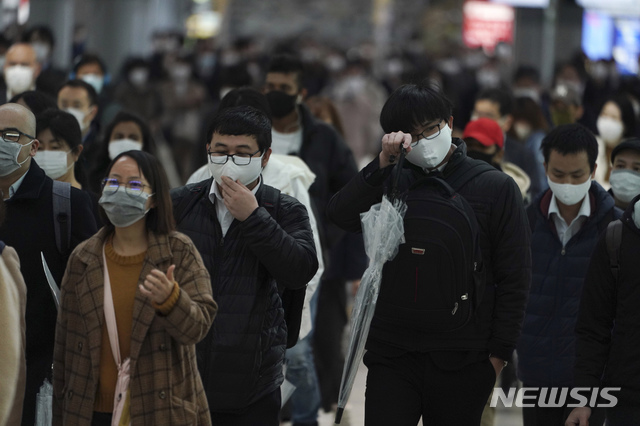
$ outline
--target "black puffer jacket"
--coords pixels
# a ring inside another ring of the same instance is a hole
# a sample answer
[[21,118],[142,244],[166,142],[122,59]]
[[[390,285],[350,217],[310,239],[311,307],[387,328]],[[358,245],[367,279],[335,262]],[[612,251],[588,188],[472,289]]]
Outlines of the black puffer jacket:
[[610,264],[610,259],[607,249],[605,233],[601,235],[591,258],[583,289],[576,328],[576,358],[574,382],[576,387],[622,387],[621,392],[610,392],[619,399],[619,405],[624,405],[637,407],[640,402],[640,315],[640,263],[640,231],[632,218],[635,201],[640,200],[640,196],[636,196],[622,216],[623,227],[619,259],[619,272],[618,283],[614,279]]
[[313,237],[305,207],[292,197],[281,195],[276,221],[266,209],[262,198],[264,185],[258,190],[256,197],[260,206],[243,223],[235,220],[223,239],[215,207],[208,197],[213,179],[209,180],[173,190],[172,197],[178,230],[189,236],[196,245],[211,276],[213,296],[219,307],[217,316],[206,338],[197,345],[198,364],[211,412],[232,412],[241,410],[279,387],[283,380],[282,369],[287,333],[278,285],[293,288],[303,288],[317,271],[318,264]]
[[[488,351],[492,354],[505,360],[509,359],[517,341],[522,324],[531,276],[530,232],[519,189],[513,180],[505,174],[496,170],[486,172],[474,178],[458,191],[469,203],[474,210],[480,229],[480,244],[487,275],[487,285],[475,319],[459,330],[447,333],[429,333],[414,329],[399,329],[390,326],[374,315],[367,344],[368,348],[374,350],[389,346],[411,351],[456,350]],[[393,167],[380,169],[377,157],[331,200],[328,209],[329,218],[344,229],[356,232],[361,231],[359,214],[380,201],[389,181]],[[443,179],[447,180],[463,167],[478,161],[467,157],[465,142],[454,138],[453,143],[458,147],[449,160],[442,174]],[[420,169],[405,161],[406,167],[400,180],[399,189],[405,190],[425,173]]]

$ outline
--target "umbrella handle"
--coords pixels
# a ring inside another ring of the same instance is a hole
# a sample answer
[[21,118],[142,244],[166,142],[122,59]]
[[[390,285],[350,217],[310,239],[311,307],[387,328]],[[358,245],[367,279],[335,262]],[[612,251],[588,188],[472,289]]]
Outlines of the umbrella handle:
[[399,198],[398,187],[399,179],[402,172],[403,165],[406,154],[406,150],[404,146],[401,146],[401,152],[396,166],[394,171],[395,173],[392,183],[391,192],[390,190],[391,199],[394,200]]
[[335,420],[335,424],[340,424],[344,412],[344,408],[337,408]]

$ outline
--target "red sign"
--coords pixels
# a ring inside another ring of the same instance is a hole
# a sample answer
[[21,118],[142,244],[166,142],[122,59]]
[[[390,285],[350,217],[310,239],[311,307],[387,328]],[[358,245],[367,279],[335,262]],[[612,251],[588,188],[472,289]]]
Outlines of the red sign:
[[514,20],[515,16],[513,7],[501,4],[491,3],[484,1],[471,0],[466,2],[463,7],[463,40],[466,46],[473,48],[482,47],[487,50],[492,51],[498,42],[503,42],[512,43],[513,39]]

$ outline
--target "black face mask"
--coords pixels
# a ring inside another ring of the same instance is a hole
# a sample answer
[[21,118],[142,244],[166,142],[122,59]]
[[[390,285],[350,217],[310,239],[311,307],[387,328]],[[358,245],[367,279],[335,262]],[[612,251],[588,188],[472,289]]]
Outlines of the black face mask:
[[471,158],[483,161],[491,165],[495,166],[494,162],[494,158],[496,154],[497,153],[489,154],[478,151],[473,150],[469,150],[468,152],[467,150],[467,156]]
[[296,103],[297,95],[289,95],[281,91],[272,91],[268,93],[267,92],[266,97],[268,102],[271,110],[272,116],[277,119],[282,118],[289,114],[294,110]]

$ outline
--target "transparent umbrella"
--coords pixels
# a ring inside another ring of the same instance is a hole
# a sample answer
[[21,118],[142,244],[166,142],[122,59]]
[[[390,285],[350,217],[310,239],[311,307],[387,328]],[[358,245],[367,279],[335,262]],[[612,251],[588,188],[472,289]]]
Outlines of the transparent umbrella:
[[370,261],[368,267],[364,273],[355,298],[350,325],[351,335],[342,377],[335,422],[339,424],[352,389],[357,372],[365,352],[365,345],[374,313],[381,283],[383,266],[388,261],[394,258],[398,251],[399,245],[404,243],[404,229],[403,220],[407,205],[397,194],[397,184],[405,155],[401,155],[398,163],[392,191],[390,196],[385,195],[380,203],[374,205],[365,213],[361,214],[361,219],[365,250]]

